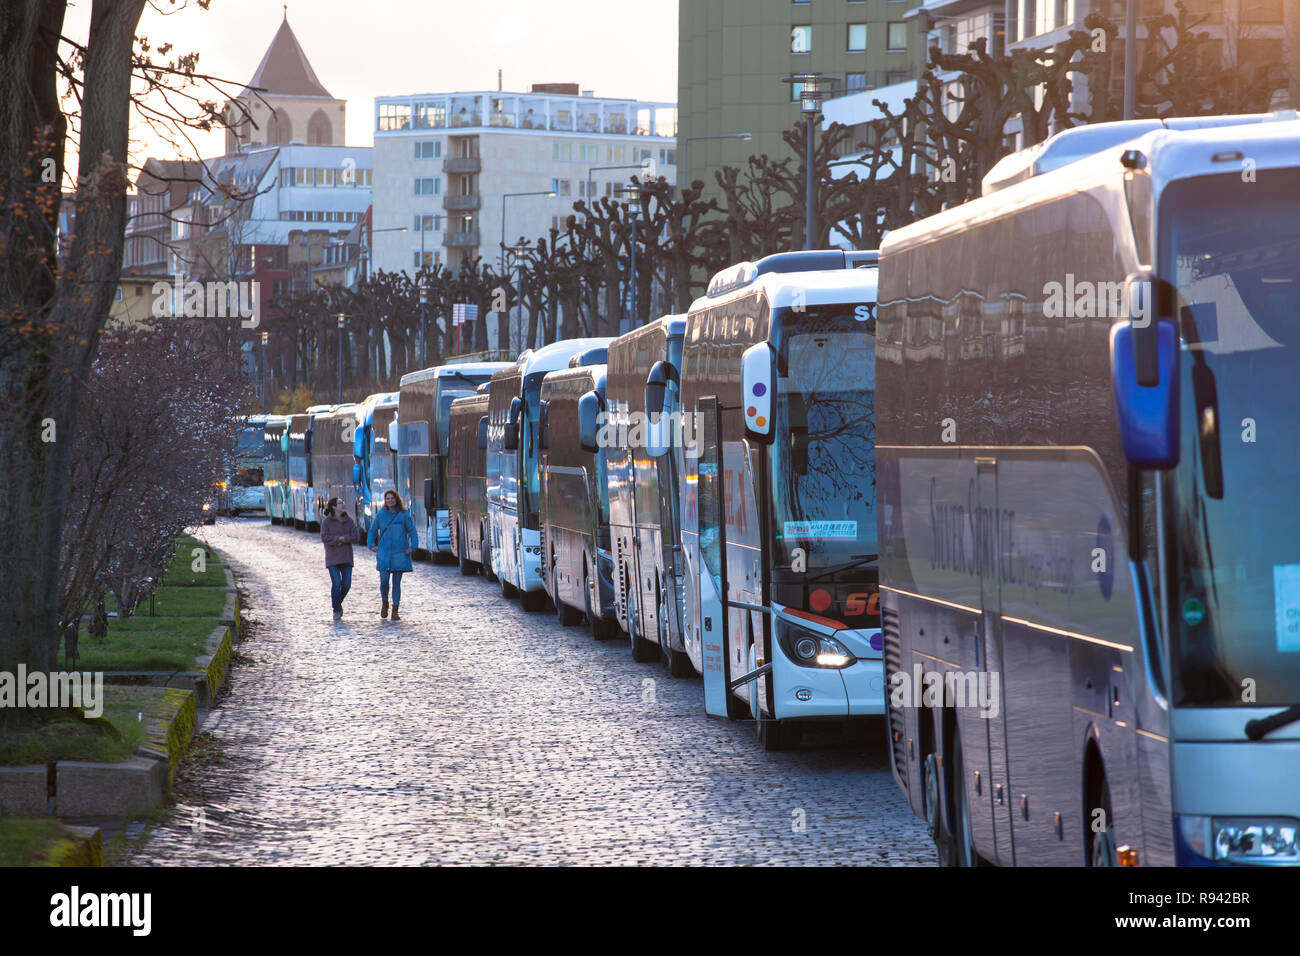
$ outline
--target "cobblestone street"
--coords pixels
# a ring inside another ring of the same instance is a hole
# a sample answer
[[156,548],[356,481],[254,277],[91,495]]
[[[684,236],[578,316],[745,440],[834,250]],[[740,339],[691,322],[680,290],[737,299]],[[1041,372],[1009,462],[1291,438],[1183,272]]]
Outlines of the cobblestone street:
[[891,780],[881,723],[873,721],[849,735],[835,729],[813,735],[794,753],[763,753],[750,724],[706,718],[699,679],[674,680],[662,664],[636,664],[625,642],[596,643],[584,627],[561,628],[553,614],[524,612],[482,577],[463,578],[454,567],[420,563],[405,579],[401,622],[380,620],[373,555],[360,548],[345,620],[332,622],[328,581],[318,537],[244,518],[201,529],[201,536],[227,555],[246,594],[250,629],[226,694],[203,727],[195,759],[178,783],[175,806],[149,834],[127,841],[123,862],[134,865],[315,864],[933,864],[933,847]]

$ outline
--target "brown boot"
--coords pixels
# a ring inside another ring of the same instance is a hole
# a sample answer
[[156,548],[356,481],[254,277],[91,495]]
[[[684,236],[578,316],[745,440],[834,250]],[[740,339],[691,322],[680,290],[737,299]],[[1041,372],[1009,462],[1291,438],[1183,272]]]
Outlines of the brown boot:
[[387,600],[382,600],[380,614],[382,618],[388,618],[389,606]]
[[391,620],[395,621],[400,620],[398,609],[398,605],[393,605],[392,608]]

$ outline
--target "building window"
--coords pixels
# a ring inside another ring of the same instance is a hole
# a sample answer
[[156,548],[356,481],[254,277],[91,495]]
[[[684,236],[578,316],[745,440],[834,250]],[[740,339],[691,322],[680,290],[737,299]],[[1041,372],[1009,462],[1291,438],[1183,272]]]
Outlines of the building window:
[[325,168],[317,170],[317,185],[333,187],[335,184],[335,170],[332,168]]
[[379,117],[378,130],[383,131],[409,129],[411,122],[411,112],[409,104],[381,103],[379,107]]
[[645,147],[635,147],[633,150],[633,163],[644,163],[650,160],[653,152],[651,148]]
[[294,170],[295,176],[294,185],[301,186],[315,186],[315,170],[311,168],[307,168],[299,167]]
[[441,142],[437,140],[420,140],[414,142],[414,156],[416,160],[435,159],[441,157]]
[[847,24],[847,52],[865,52],[867,48],[867,25],[863,23],[859,24]]
[[572,143],[553,143],[553,161],[572,161]]
[[423,177],[415,179],[414,195],[433,196],[440,195],[441,191],[440,186],[440,179],[435,177]]
[[415,117],[415,128],[431,129],[444,127],[446,118],[445,106],[436,103],[427,102],[416,104]]
[[890,86],[906,82],[909,78],[909,73],[905,70],[895,70],[886,72],[886,84]]
[[607,147],[606,161],[610,163],[623,163],[625,160],[625,147],[621,146],[611,146]]
[[659,151],[659,164],[667,166],[676,166],[676,153],[675,149],[669,148],[661,148]]
[[594,163],[599,162],[599,144],[581,144],[581,161]]
[[121,287],[116,287],[114,295],[114,301],[120,302],[124,300],[123,291]]
[[888,26],[887,41],[887,48],[888,52],[906,51],[908,43],[907,30],[907,24],[903,22],[890,22]]
[[852,92],[864,91],[868,88],[867,81],[867,74],[864,72],[856,72],[854,73],[847,73],[845,77],[845,87],[847,91]]
[[552,180],[552,191],[556,192],[558,196],[567,196],[571,195],[571,181],[567,179],[559,179],[557,178]]
[[441,231],[441,215],[422,215],[414,217],[414,232],[420,232]]
[[812,50],[812,29],[810,25],[799,25],[791,27],[791,45],[790,49],[792,54],[810,54]]

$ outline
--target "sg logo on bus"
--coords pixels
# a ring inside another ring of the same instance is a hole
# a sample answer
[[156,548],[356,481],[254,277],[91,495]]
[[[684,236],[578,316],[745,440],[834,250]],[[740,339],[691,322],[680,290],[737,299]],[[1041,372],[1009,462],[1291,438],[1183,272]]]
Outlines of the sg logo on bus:
[[[879,612],[879,591],[874,592],[855,592],[848,595],[844,602],[843,617],[855,617],[865,615],[876,616]],[[820,613],[828,610],[832,602],[832,595],[824,589],[816,589],[810,596],[810,605],[813,610]]]

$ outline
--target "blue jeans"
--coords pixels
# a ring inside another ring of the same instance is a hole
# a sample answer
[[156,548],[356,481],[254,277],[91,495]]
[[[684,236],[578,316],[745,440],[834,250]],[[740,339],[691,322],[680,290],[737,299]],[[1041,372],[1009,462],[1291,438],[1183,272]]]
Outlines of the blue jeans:
[[390,574],[392,581],[392,604],[400,607],[401,597],[401,584],[402,576],[406,572],[379,570],[381,600],[388,601],[389,595]]
[[331,591],[332,603],[334,610],[341,611],[343,601],[350,589],[353,567],[349,565],[334,565],[328,567],[332,585]]

